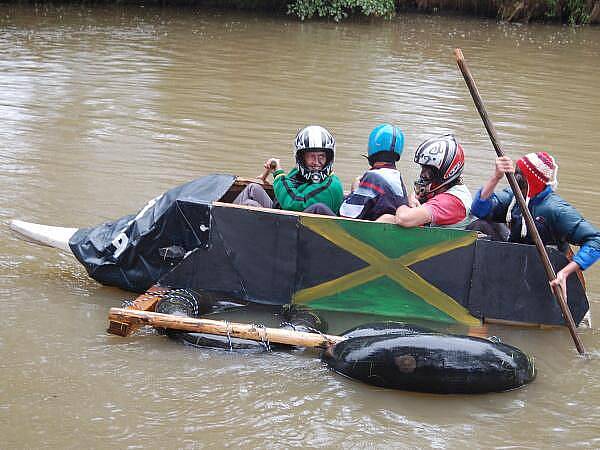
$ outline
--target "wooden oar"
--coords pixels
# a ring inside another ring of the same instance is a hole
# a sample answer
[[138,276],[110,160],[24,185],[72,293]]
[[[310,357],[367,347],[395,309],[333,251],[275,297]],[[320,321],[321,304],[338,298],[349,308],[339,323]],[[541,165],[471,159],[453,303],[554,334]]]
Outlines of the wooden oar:
[[[295,331],[277,328],[270,328],[249,324],[236,323],[171,315],[145,311],[141,311],[119,308],[111,308],[109,312],[109,333],[123,336],[127,335],[126,331],[131,328],[137,328],[144,325],[160,328],[165,328],[190,332],[214,334],[258,341],[285,344],[306,347],[312,347],[325,348],[331,344],[335,344],[346,339],[339,336]],[[121,325],[127,325],[126,329]]]
[[[516,180],[514,173],[506,173],[507,178],[510,186],[523,214],[529,234],[534,242],[541,260],[544,266],[548,279],[553,281],[557,276],[551,264],[547,253],[521,191]],[[476,107],[482,119],[496,153],[499,157],[504,155],[493,124],[489,118],[474,80],[467,66],[461,49],[457,48],[454,52],[457,64],[464,78]],[[585,350],[582,342],[576,332],[575,328],[576,326],[561,289],[559,286],[553,286],[552,290],[562,312],[564,318],[579,354],[584,354]]]

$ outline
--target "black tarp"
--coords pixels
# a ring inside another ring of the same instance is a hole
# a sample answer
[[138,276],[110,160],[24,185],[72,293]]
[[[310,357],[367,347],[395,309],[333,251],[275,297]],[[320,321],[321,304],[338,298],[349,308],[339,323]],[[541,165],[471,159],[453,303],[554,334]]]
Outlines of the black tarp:
[[[101,283],[141,293],[147,289],[181,260],[182,252],[188,252],[208,245],[210,225],[210,203],[220,199],[233,184],[235,177],[230,175],[209,175],[174,188],[152,200],[137,214],[123,217],[115,221],[107,222],[92,228],[80,228],[70,240],[69,244],[75,256],[85,267],[90,276]],[[165,253],[165,248],[171,250]]]
[[272,304],[283,304],[290,303],[295,289],[295,281],[297,274],[298,216],[231,207],[214,207],[211,211],[212,221],[209,247],[196,250],[185,259],[177,268],[159,280],[161,285],[202,290],[231,292],[234,297],[253,302]]

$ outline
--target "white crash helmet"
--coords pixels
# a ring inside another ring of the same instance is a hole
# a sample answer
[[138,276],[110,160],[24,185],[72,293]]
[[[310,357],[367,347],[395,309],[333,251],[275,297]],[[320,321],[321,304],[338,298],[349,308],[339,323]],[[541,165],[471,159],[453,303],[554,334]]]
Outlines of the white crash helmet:
[[[294,154],[298,170],[302,177],[311,182],[321,182],[332,173],[333,164],[335,156],[335,139],[331,132],[323,127],[316,125],[311,125],[302,129],[298,132],[294,141]],[[304,154],[311,151],[324,151],[326,154],[326,162],[323,169],[317,171],[308,169],[304,162]]]

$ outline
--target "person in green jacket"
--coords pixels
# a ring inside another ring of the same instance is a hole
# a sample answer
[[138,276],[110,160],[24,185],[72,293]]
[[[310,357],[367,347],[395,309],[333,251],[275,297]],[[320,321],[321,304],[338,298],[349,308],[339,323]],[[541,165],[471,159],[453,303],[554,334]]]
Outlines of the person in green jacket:
[[294,143],[294,148],[296,167],[286,174],[282,167],[279,159],[271,158],[266,161],[264,166],[274,177],[273,185],[276,202],[272,200],[260,185],[254,183],[247,186],[233,203],[270,208],[277,207],[285,210],[309,212],[319,214],[337,215],[343,200],[343,187],[339,178],[332,173],[335,154],[335,139],[329,131],[321,126],[311,125],[300,130],[296,136]]

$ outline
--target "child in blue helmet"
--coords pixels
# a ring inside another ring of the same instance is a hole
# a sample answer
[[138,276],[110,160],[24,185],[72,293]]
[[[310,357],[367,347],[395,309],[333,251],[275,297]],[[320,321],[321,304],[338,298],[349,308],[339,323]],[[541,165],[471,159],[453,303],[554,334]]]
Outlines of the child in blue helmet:
[[355,181],[352,187],[352,191],[345,199],[340,209],[340,216],[368,220],[375,220],[385,214],[395,214],[398,207],[408,203],[406,190],[400,173],[395,166],[402,153],[404,142],[404,135],[399,128],[389,124],[382,124],[375,127],[370,134],[368,144],[368,153],[367,157],[371,168]]

